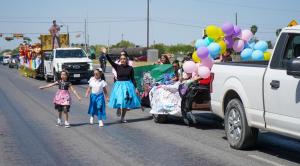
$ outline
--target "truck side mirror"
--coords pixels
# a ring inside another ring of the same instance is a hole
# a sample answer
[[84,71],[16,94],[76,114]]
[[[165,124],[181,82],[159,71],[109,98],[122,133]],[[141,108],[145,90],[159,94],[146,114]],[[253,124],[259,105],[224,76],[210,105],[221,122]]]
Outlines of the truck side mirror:
[[293,59],[287,62],[287,75],[293,76],[297,78],[300,78],[300,58],[297,58]]
[[52,54],[45,54],[45,60],[51,60],[49,61],[53,60],[53,58]]

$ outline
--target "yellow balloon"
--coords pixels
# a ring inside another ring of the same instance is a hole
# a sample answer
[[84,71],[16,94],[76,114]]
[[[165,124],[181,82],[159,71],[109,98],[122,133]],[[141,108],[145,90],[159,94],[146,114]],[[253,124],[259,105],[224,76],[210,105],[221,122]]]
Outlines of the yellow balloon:
[[270,60],[271,56],[271,53],[269,52],[264,52],[264,60],[268,60],[266,61]]
[[208,25],[210,26],[207,26],[205,30],[208,37],[209,37],[215,40],[215,41],[219,39],[221,36],[221,32],[217,26],[213,25]]
[[226,52],[227,47],[225,42],[223,41],[225,40],[221,40],[217,42],[220,46],[221,47],[220,52],[222,54]]
[[225,37],[225,33],[223,32],[221,28],[218,28],[220,34],[220,38],[224,38]]
[[201,63],[201,59],[197,56],[197,51],[194,51],[192,55],[192,57],[193,61],[197,63]]

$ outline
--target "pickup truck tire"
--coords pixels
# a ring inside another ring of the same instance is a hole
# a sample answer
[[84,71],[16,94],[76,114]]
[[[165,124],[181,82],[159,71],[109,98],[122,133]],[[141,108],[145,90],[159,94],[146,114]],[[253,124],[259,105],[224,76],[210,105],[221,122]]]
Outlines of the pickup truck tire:
[[226,107],[225,120],[225,132],[229,143],[232,148],[240,150],[240,149],[244,149],[249,148],[255,145],[257,138],[258,133],[258,129],[249,127],[247,121],[245,112],[244,107],[242,103],[239,99],[235,98],[236,99],[231,99],[228,103]]
[[154,122],[157,123],[166,123],[167,119],[167,115],[156,114],[152,114]]

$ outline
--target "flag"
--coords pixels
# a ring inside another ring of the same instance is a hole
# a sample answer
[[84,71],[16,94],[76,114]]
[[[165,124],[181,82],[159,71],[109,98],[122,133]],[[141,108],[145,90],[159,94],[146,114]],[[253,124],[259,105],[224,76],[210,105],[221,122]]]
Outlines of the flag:
[[174,73],[173,69],[171,64],[167,64],[163,65],[150,65],[144,66],[134,67],[135,79],[137,86],[138,89],[141,93],[143,90],[143,80],[145,73],[148,73],[150,75],[154,82],[158,82],[163,80],[165,75]]

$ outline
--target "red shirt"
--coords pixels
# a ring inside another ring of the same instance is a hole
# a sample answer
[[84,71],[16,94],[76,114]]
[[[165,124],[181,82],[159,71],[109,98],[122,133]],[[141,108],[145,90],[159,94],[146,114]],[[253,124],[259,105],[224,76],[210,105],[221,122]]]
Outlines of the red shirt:
[[211,80],[211,76],[205,79],[201,79],[197,82],[201,85],[210,85]]

